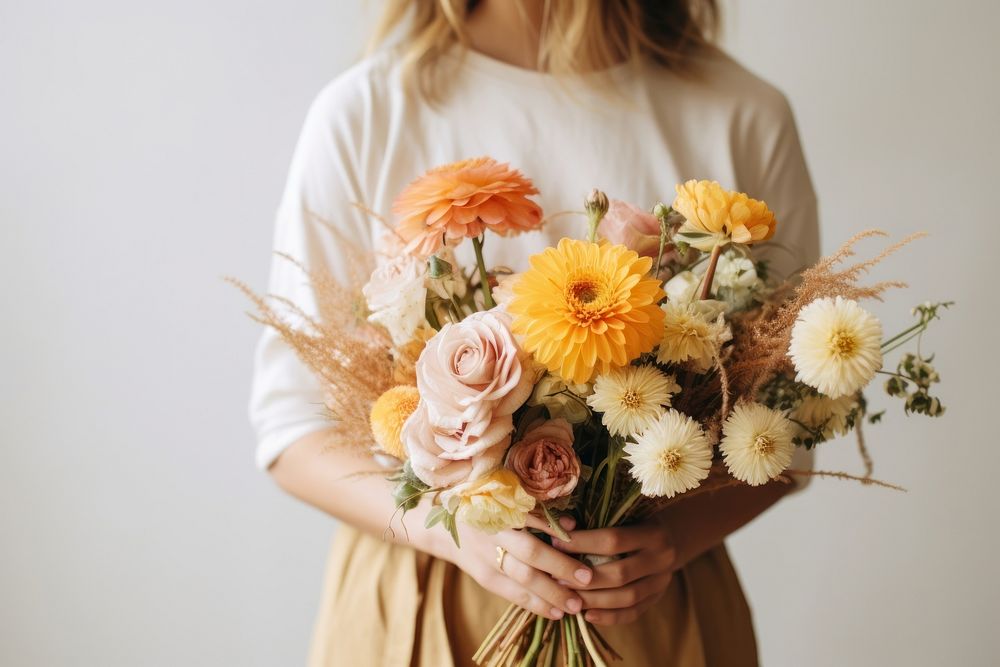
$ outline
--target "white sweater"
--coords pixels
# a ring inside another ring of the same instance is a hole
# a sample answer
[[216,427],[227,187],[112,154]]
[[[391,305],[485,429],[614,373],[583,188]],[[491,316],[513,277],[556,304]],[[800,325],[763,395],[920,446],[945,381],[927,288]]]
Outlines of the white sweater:
[[[297,146],[276,223],[274,249],[347,280],[343,246],[319,220],[326,220],[365,251],[374,251],[384,228],[353,205],[358,202],[389,218],[393,198],[413,179],[433,166],[486,154],[521,170],[541,191],[537,198],[546,214],[579,209],[591,187],[644,208],[673,201],[675,184],[691,178],[707,178],[766,201],[779,219],[775,241],[790,250],[770,249],[774,269],[784,274],[818,259],[819,239],[816,202],[789,105],[781,93],[720,52],[702,57],[698,75],[679,76],[657,67],[617,67],[607,72],[614,88],[599,89],[593,76],[581,81],[566,81],[506,64],[471,51],[454,69],[447,98],[436,106],[404,92],[395,57],[387,51],[358,63],[324,88],[310,108]],[[256,464],[265,469],[295,440],[327,426],[319,384],[275,332],[266,328],[257,346],[250,412],[258,437]],[[565,236],[583,237],[586,225],[580,216],[559,216],[541,231],[505,239],[490,236],[486,244],[487,263],[524,269],[527,257]],[[314,307],[312,294],[299,270],[277,257],[272,263],[268,292],[284,296],[309,311]],[[471,244],[464,244],[458,253],[465,266],[472,266]],[[795,467],[811,467],[811,455],[799,449]]]

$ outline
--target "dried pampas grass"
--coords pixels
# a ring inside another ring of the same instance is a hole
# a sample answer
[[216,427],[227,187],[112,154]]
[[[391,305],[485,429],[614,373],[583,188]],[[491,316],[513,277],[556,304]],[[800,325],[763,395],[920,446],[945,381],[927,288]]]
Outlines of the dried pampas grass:
[[802,308],[818,298],[838,296],[853,300],[880,299],[888,289],[906,287],[905,283],[897,281],[885,281],[861,286],[860,279],[877,264],[911,242],[926,235],[921,233],[911,235],[885,248],[873,258],[838,268],[846,260],[856,254],[854,246],[864,239],[888,236],[885,232],[878,230],[867,230],[852,237],[837,251],[801,273],[800,282],[789,295],[787,290],[779,293],[751,318],[733,318],[734,344],[730,349],[726,363],[731,391],[738,396],[756,396],[761,387],[780,373],[792,371],[791,362],[787,355],[792,328]]
[[[226,279],[243,292],[256,307],[256,312],[249,313],[251,318],[275,330],[308,368],[321,379],[325,395],[325,404],[331,418],[331,441],[338,447],[346,446],[369,452],[375,445],[369,425],[370,410],[377,398],[388,389],[399,383],[394,377],[396,371],[389,338],[385,331],[368,323],[360,289],[343,286],[326,271],[309,269],[293,258],[279,253],[280,259],[299,267],[314,293],[317,314],[313,316],[285,297],[274,295],[259,295],[242,282],[231,278]],[[364,275],[363,270],[347,272],[351,275]]]

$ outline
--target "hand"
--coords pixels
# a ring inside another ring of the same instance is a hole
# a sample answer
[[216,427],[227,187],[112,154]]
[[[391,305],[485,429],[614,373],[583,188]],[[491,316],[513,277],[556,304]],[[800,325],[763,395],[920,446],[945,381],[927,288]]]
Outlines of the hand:
[[[593,570],[578,560],[553,548],[526,530],[507,530],[491,535],[469,528],[460,534],[461,548],[453,545],[441,555],[467,573],[484,588],[540,616],[558,621],[565,613],[576,614],[583,609],[581,595],[555,580],[574,581],[576,586],[586,586],[593,577]],[[536,517],[529,517],[528,526],[552,534],[547,522]],[[497,565],[497,546],[507,549],[501,572]],[[572,529],[575,524],[567,516],[561,525],[566,529]]]
[[671,583],[674,571],[679,567],[676,544],[668,527],[662,522],[654,519],[634,526],[625,527],[575,531],[570,533],[571,541],[554,540],[553,545],[563,551],[571,553],[624,557],[595,567],[592,581],[588,585],[568,584],[578,591],[583,600],[586,620],[597,625],[614,625],[632,622],[661,598]]

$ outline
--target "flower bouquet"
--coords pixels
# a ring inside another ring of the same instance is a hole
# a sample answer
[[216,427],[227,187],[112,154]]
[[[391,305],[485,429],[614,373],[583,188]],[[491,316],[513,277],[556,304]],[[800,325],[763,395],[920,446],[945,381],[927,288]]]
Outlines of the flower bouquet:
[[[416,180],[398,197],[384,247],[390,252],[359,292],[310,271],[320,311],[314,316],[297,311],[299,325],[292,325],[273,300],[255,297],[261,321],[276,328],[323,381],[332,422],[348,442],[359,442],[390,468],[398,507],[404,512],[424,501],[432,504],[426,524],[441,524],[459,541],[459,523],[487,532],[526,527],[531,514],[565,537],[557,519],[570,514],[581,529],[608,527],[632,522],[682,498],[727,486],[790,482],[797,476],[830,476],[889,486],[875,479],[859,433],[863,421],[876,422],[881,414],[869,414],[862,391],[881,373],[889,395],[903,399],[905,412],[937,416],[945,410],[931,391],[939,376],[919,350],[903,356],[893,372],[884,369],[886,355],[919,336],[947,303],[916,307],[913,327],[886,338],[878,319],[859,304],[901,283],[860,284],[864,272],[912,239],[892,245],[870,260],[849,264],[858,240],[885,234],[867,231],[798,276],[777,280],[751,251],[753,245],[771,239],[779,224],[766,204],[706,180],[679,184],[672,205],[656,204],[648,212],[594,191],[586,199],[580,238],[566,238],[532,257],[523,272],[489,267],[483,250],[489,235],[506,236],[535,230],[545,222],[531,181],[506,165],[481,158],[438,167]],[[481,665],[604,665],[617,654],[581,613],[552,621],[511,605],[473,658]],[[856,430],[866,468],[863,475],[793,469],[793,452]],[[470,240],[477,264],[468,271],[458,265],[453,248]]]

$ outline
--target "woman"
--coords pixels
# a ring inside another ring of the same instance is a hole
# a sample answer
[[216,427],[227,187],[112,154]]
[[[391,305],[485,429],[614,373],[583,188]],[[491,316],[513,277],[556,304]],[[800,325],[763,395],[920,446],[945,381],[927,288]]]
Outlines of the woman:
[[[390,211],[392,199],[411,179],[433,166],[483,154],[511,164],[535,180],[545,211],[578,210],[586,190],[595,186],[624,201],[647,203],[672,197],[673,184],[689,178],[711,178],[767,201],[780,219],[780,241],[793,252],[773,255],[775,269],[785,272],[817,259],[818,241],[815,201],[789,107],[782,95],[710,45],[705,37],[715,15],[714,0],[392,0],[377,39],[394,32],[411,9],[412,27],[395,48],[381,50],[336,79],[319,95],[306,120],[278,217],[275,249],[349,279],[342,237],[375,254],[384,229],[351,203],[359,202],[378,212]],[[739,487],[682,501],[640,526],[570,533],[572,541],[551,546],[522,530],[490,535],[465,530],[458,550],[444,531],[423,529],[424,506],[407,514],[405,530],[395,512],[388,482],[377,475],[353,474],[372,469],[372,464],[326,443],[319,387],[274,333],[267,331],[259,344],[251,412],[259,436],[258,461],[286,491],[340,519],[311,658],[313,665],[464,666],[509,600],[551,618],[578,612],[599,626],[628,665],[755,665],[757,656],[750,614],[722,540],[786,494],[787,486]],[[487,251],[494,265],[522,266],[525,257],[564,236],[582,236],[581,221],[560,215],[541,232],[492,242]],[[269,289],[307,307],[312,297],[295,269],[276,261]],[[627,556],[590,569],[565,552]],[[496,563],[496,546],[508,550],[501,570]]]

